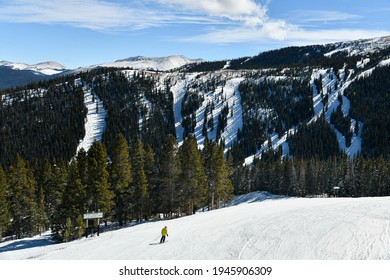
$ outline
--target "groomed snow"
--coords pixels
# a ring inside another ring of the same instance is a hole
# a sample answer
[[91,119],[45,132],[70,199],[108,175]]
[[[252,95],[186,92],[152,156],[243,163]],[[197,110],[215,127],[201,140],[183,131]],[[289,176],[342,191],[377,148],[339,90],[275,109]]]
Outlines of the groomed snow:
[[[374,198],[293,198],[272,196],[268,193],[256,192],[243,196],[237,197],[230,207],[172,220],[145,223],[113,231],[102,232],[99,237],[86,238],[68,243],[52,244],[48,241],[48,235],[29,239],[4,242],[0,244],[0,259],[52,259],[71,260],[86,259],[90,260],[99,259],[122,260],[128,259],[147,260],[163,260],[232,259],[303,260],[375,260],[390,259],[390,197]],[[159,241],[161,227],[168,226],[168,242],[161,245],[150,245]]]

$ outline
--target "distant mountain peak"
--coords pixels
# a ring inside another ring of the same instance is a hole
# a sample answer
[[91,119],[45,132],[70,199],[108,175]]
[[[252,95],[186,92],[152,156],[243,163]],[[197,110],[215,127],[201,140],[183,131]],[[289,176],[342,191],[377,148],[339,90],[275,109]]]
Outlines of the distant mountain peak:
[[8,67],[14,70],[20,70],[31,71],[35,73],[35,74],[52,75],[58,74],[66,70],[64,66],[57,62],[49,61],[45,62],[41,62],[36,64],[16,63],[2,60],[4,61],[0,61],[0,68],[1,66],[6,67]]
[[97,65],[94,67],[108,67],[127,68],[125,67],[136,69],[145,69],[143,70],[149,69],[161,71],[166,71],[181,67],[188,64],[194,63],[203,62],[203,59],[190,59],[182,55],[170,55],[172,56],[160,57],[152,57],[138,56],[117,60],[114,62],[110,62]]
[[152,59],[144,56],[134,56],[136,57],[131,57],[123,59],[117,60],[114,62],[125,62],[125,61],[129,62],[142,61],[150,60]]

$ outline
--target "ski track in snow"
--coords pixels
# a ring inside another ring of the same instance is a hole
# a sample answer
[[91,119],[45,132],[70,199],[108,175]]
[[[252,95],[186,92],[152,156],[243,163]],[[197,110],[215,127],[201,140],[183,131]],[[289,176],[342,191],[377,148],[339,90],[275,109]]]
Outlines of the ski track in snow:
[[182,104],[183,99],[186,92],[187,87],[188,83],[198,74],[193,74],[183,77],[179,76],[171,87],[171,90],[173,94],[174,100],[174,115],[177,140],[178,144],[183,142],[183,135],[184,129],[181,124],[182,120],[181,110]]
[[[80,142],[77,148],[77,153],[82,147],[87,152],[94,141],[102,141],[102,136],[106,126],[105,118],[107,113],[103,106],[103,102],[99,98],[98,96],[95,96],[95,102],[93,102],[93,95],[90,89],[84,89],[85,94],[84,97],[84,103],[88,110],[87,117],[85,125],[85,136]],[[98,110],[96,112],[96,106],[98,106]]]
[[[48,235],[22,240],[9,241],[0,244],[0,259],[96,259],[127,260],[178,259],[186,260],[209,259],[217,259],[226,260],[230,259],[307,260],[375,260],[390,259],[390,197],[374,198],[293,198],[272,196],[258,192],[239,197],[232,206],[221,209],[172,220],[145,223],[113,231],[102,232],[99,237],[85,238],[68,243],[56,244],[48,244]],[[160,238],[160,229],[166,225],[168,226],[169,242],[160,246],[149,246]]]

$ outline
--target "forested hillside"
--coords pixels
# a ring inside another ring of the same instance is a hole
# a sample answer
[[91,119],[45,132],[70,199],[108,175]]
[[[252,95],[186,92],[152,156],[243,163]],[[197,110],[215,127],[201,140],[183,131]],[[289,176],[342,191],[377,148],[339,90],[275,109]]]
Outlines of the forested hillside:
[[[189,214],[206,205],[210,208],[221,207],[232,195],[257,190],[267,190],[273,193],[299,196],[336,195],[359,197],[390,195],[390,132],[389,103],[390,45],[388,37],[318,46],[294,47],[262,53],[254,57],[225,61],[198,63],[170,71],[140,70],[102,67],[0,92],[0,220],[3,233],[20,237],[36,233],[50,227],[55,233],[58,240],[71,240],[78,237],[84,232],[81,215],[85,211],[102,211],[106,213],[105,220],[117,221],[121,225],[130,220],[148,219],[160,213],[170,216]],[[101,138],[86,150],[78,148],[79,143],[87,137],[88,113],[86,95],[91,96],[96,111],[103,107],[106,113]]]
[[84,99],[84,94],[81,86],[75,84],[74,77],[65,77],[47,81],[41,82],[24,87],[2,91],[1,93],[0,112],[0,126],[1,130],[0,137],[0,164],[6,167],[13,162],[18,154],[32,162],[35,160],[43,161],[45,158],[51,161],[60,160],[68,161],[74,156],[78,142],[84,135],[84,119],[86,115],[86,111],[83,103]]

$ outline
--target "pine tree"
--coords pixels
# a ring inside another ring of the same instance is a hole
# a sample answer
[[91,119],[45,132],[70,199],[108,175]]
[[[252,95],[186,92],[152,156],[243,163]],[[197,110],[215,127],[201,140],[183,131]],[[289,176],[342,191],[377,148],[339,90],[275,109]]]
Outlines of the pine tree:
[[153,207],[157,202],[157,191],[156,180],[157,182],[156,173],[157,173],[156,168],[154,151],[153,150],[149,144],[145,144],[144,165],[144,169],[146,177],[149,196],[148,200],[146,202],[147,206],[148,204],[148,209],[147,213],[149,217],[152,213]]
[[134,195],[133,199],[135,215],[136,219],[140,221],[147,213],[149,197],[148,188],[148,184],[145,172],[144,160],[145,158],[145,152],[142,141],[139,138],[134,145],[132,152],[131,159],[133,179],[133,183]]
[[46,214],[45,209],[45,198],[42,186],[38,186],[38,190],[36,196],[37,207],[36,218],[36,224],[37,232],[42,232],[48,229],[49,227],[49,220]]
[[169,135],[166,140],[159,157],[159,172],[158,181],[159,187],[158,200],[159,210],[164,213],[172,217],[174,212],[178,209],[177,196],[177,183],[179,171],[178,154],[178,149],[176,140],[174,136]]
[[215,197],[216,195],[218,170],[217,165],[218,164],[217,159],[217,150],[218,148],[216,143],[211,140],[209,141],[205,141],[203,152],[203,162],[205,170],[205,174],[207,178],[207,194],[208,206],[209,210],[215,209]]
[[76,239],[80,239],[84,234],[86,229],[85,228],[84,220],[82,215],[80,214],[77,218],[75,226],[74,237]]
[[115,207],[114,216],[118,221],[121,227],[126,220],[126,217],[129,217],[130,213],[131,200],[132,196],[132,191],[131,184],[133,179],[129,153],[128,148],[128,144],[126,140],[122,134],[119,134],[117,137],[111,153],[110,178],[110,183],[115,195],[114,202],[115,200]]
[[113,205],[113,201],[114,195],[110,188],[110,185],[108,180],[109,176],[108,169],[108,157],[105,146],[101,142],[95,141],[90,148],[88,152],[88,185],[87,189],[88,211],[99,211],[104,213],[106,218],[110,216],[111,210]]
[[[52,174],[52,166],[47,159],[41,165],[37,163],[34,169],[35,176],[37,183],[38,189],[36,195],[38,206],[39,212],[44,213],[46,217],[46,221],[44,225],[45,228],[49,226],[49,222],[50,212],[54,209],[51,209],[51,201],[47,200],[46,195],[51,193],[53,187],[52,184],[53,175]],[[39,223],[42,225],[43,220]]]
[[296,195],[303,196],[307,195],[306,194],[306,174],[307,176],[305,160],[301,159],[299,160],[297,160],[298,172],[298,189]]
[[61,204],[58,206],[52,227],[52,230],[54,234],[54,239],[60,241],[70,241],[73,237],[75,228],[74,221],[76,221],[79,216],[86,212],[86,203],[87,205],[86,196],[86,189],[82,186],[79,172],[77,162],[74,160],[70,162],[66,185],[64,190],[63,197]]
[[220,208],[220,203],[226,204],[226,202],[232,198],[234,189],[230,176],[229,167],[225,161],[224,154],[224,150],[222,145],[218,147],[216,154],[216,170],[217,168],[216,176],[217,174],[216,181],[216,186],[215,190],[217,199],[216,204],[217,208]]
[[79,173],[82,185],[85,187],[88,185],[88,159],[87,152],[83,149],[85,148],[82,148],[78,151],[76,159],[77,161]]
[[9,168],[8,175],[8,182],[10,195],[9,196],[9,203],[12,220],[10,227],[11,232],[17,236],[17,238],[21,238],[24,236],[30,236],[37,233],[36,228],[37,207],[35,199],[35,187],[36,183],[31,171],[29,169],[26,162],[18,155],[17,156],[14,164]]
[[384,196],[388,195],[387,190],[387,185],[388,183],[386,179],[387,179],[388,175],[388,168],[385,160],[382,155],[377,159],[376,164],[375,173],[373,174],[375,182],[377,182],[375,184],[377,187],[377,191],[376,195],[379,196]]
[[[207,178],[208,194],[208,203],[209,209],[220,208],[220,203],[226,204],[225,203],[231,196],[233,192],[233,186],[230,177],[231,176],[228,164],[225,162],[223,145],[218,145],[212,141],[206,142],[203,150],[204,160],[205,173]],[[232,157],[229,162],[232,164]]]
[[197,147],[197,143],[195,138],[193,135],[189,135],[187,139],[183,143],[179,151],[180,167],[181,167],[179,179],[181,204],[185,207],[187,216],[193,214],[196,207],[202,206],[205,202],[205,198],[207,190],[206,179],[200,153]]
[[0,165],[0,241],[2,238],[3,234],[7,229],[10,222],[10,218],[11,218],[8,204],[7,199],[8,185],[7,187],[6,175],[4,171]]
[[64,191],[67,184],[68,172],[68,165],[62,163],[53,165],[51,175],[49,180],[45,186],[46,212],[51,224],[54,222],[56,214],[59,210],[59,208],[62,202],[63,198]]
[[64,232],[63,237],[63,241],[67,242],[71,241],[71,238],[73,234],[74,228],[73,230],[73,225],[71,220],[68,216],[66,219]]

